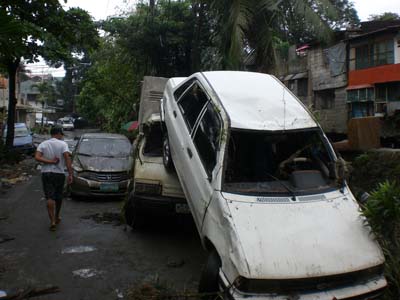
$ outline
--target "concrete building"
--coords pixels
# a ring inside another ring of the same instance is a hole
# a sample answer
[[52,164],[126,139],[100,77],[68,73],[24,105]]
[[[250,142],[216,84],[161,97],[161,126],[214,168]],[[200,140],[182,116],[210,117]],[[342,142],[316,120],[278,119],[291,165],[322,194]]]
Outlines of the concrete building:
[[347,98],[349,118],[355,117],[391,115],[400,109],[400,21],[362,22],[362,34],[347,40],[349,47],[349,83],[347,89]]

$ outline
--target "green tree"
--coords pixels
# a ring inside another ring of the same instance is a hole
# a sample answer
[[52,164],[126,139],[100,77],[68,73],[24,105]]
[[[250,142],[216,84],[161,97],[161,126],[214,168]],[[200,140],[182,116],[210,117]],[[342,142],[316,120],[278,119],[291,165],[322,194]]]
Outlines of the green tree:
[[[5,0],[0,3],[0,14],[1,18],[0,31],[2,34],[0,40],[0,66],[7,70],[9,81],[9,102],[7,124],[8,128],[14,128],[16,100],[15,89],[16,83],[15,81],[16,75],[22,56],[25,61],[32,62],[37,61],[40,56],[44,57],[51,64],[59,65],[64,61],[68,61],[72,59],[72,52],[79,53],[81,49],[92,46],[93,38],[97,36],[97,32],[94,26],[91,26],[91,19],[87,12],[80,9],[72,9],[65,11],[60,4],[58,0],[41,0],[33,1]],[[6,145],[10,148],[13,144],[14,134],[14,130],[7,130]]]
[[385,21],[400,20],[400,15],[396,13],[389,12],[385,12],[381,14],[373,14],[369,16],[368,20],[371,21]]
[[332,29],[341,28],[347,24],[358,23],[358,17],[351,3],[346,0],[284,0],[280,1],[266,0],[208,0],[210,11],[215,17],[216,23],[216,30],[219,34],[219,47],[223,62],[223,69],[243,69],[243,58],[249,53],[253,53],[260,71],[269,71],[275,62],[275,42],[288,41],[292,43],[297,43],[315,39],[326,41],[331,37]]
[[133,118],[132,114],[135,110],[134,103],[138,96],[139,84],[142,76],[138,74],[132,66],[133,62],[127,50],[114,43],[113,38],[104,38],[98,50],[92,54],[92,64],[83,81],[83,86],[77,102],[77,106],[78,112],[85,116],[91,121],[95,123],[102,128],[109,131],[118,131],[123,123]]

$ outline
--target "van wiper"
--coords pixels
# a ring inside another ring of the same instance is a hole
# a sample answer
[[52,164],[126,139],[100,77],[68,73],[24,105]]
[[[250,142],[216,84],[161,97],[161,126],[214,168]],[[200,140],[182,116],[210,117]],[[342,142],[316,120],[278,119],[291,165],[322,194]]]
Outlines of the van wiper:
[[292,201],[296,201],[296,199],[295,192],[279,179],[276,177],[268,173],[266,173],[266,175],[273,179],[283,186],[291,195],[291,199]]

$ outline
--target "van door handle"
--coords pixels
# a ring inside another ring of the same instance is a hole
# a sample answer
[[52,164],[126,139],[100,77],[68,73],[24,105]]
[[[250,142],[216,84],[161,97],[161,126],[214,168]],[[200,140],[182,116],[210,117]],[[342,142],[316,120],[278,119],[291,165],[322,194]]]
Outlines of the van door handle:
[[175,110],[173,112],[174,117],[176,118],[177,116],[177,114]]
[[191,150],[189,149],[191,148],[187,148],[187,152],[190,158],[192,158],[193,155]]

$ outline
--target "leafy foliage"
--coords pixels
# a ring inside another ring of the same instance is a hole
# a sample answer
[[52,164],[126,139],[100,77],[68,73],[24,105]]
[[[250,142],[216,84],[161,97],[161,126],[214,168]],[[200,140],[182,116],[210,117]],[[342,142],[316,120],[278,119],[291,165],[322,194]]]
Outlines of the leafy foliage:
[[377,190],[373,191],[364,208],[363,213],[368,219],[369,223],[383,248],[386,260],[386,265],[385,274],[389,282],[389,287],[385,295],[385,299],[399,299],[400,295],[400,187],[399,183],[386,181],[378,185]]
[[369,21],[385,21],[400,20],[400,15],[396,13],[388,12],[384,12],[386,13],[378,14],[373,14],[368,17]]
[[391,182],[395,181],[400,184],[400,153],[391,151],[385,152],[370,152],[357,156],[352,164],[353,171],[350,180],[350,184],[353,191],[357,194],[363,191],[370,191],[378,188],[378,184],[387,180]]
[[208,0],[210,11],[215,17],[215,29],[219,36],[219,50],[223,60],[223,68],[230,69],[243,69],[243,58],[249,53],[253,55],[260,71],[270,71],[275,63],[275,54],[276,42],[285,41],[296,44],[313,40],[328,41],[331,36],[332,30],[359,23],[357,15],[352,3],[347,0],[284,0],[280,1],[266,0],[237,0],[233,1],[227,0]]
[[[202,57],[211,57],[204,54],[212,47],[211,42],[209,24],[207,20],[208,16],[202,15],[203,6],[192,5],[190,1],[172,1],[162,0],[152,5],[139,3],[135,11],[128,18],[115,18],[102,22],[101,27],[106,33],[98,50],[90,56],[92,63],[83,82],[78,104],[78,110],[92,121],[100,125],[106,130],[117,131],[126,122],[136,118],[137,106],[139,99],[140,82],[145,75],[161,76],[165,77],[186,76],[202,68],[204,61]],[[208,59],[207,63],[213,60]]]
[[[16,104],[15,89],[15,80],[16,72],[22,57],[29,62],[37,61],[40,56],[44,57],[51,64],[59,65],[64,62],[73,60],[72,53],[80,53],[89,48],[92,48],[96,43],[97,32],[88,13],[81,9],[75,8],[65,11],[62,7],[58,0],[43,0],[31,1],[5,0],[0,2],[0,16],[2,21],[0,25],[1,38],[0,39],[0,66],[4,69],[6,69],[9,76],[9,91],[8,128],[14,128],[15,108]],[[10,129],[7,133],[6,144],[9,148],[13,145],[14,131]]]
[[129,56],[126,50],[116,45],[112,39],[105,39],[101,44],[99,49],[92,55],[92,66],[88,71],[77,104],[79,112],[98,125],[102,128],[109,131],[118,131],[122,124],[135,117],[132,113],[135,111],[134,100],[138,98],[139,83],[142,77],[141,74],[137,74],[132,67]]

